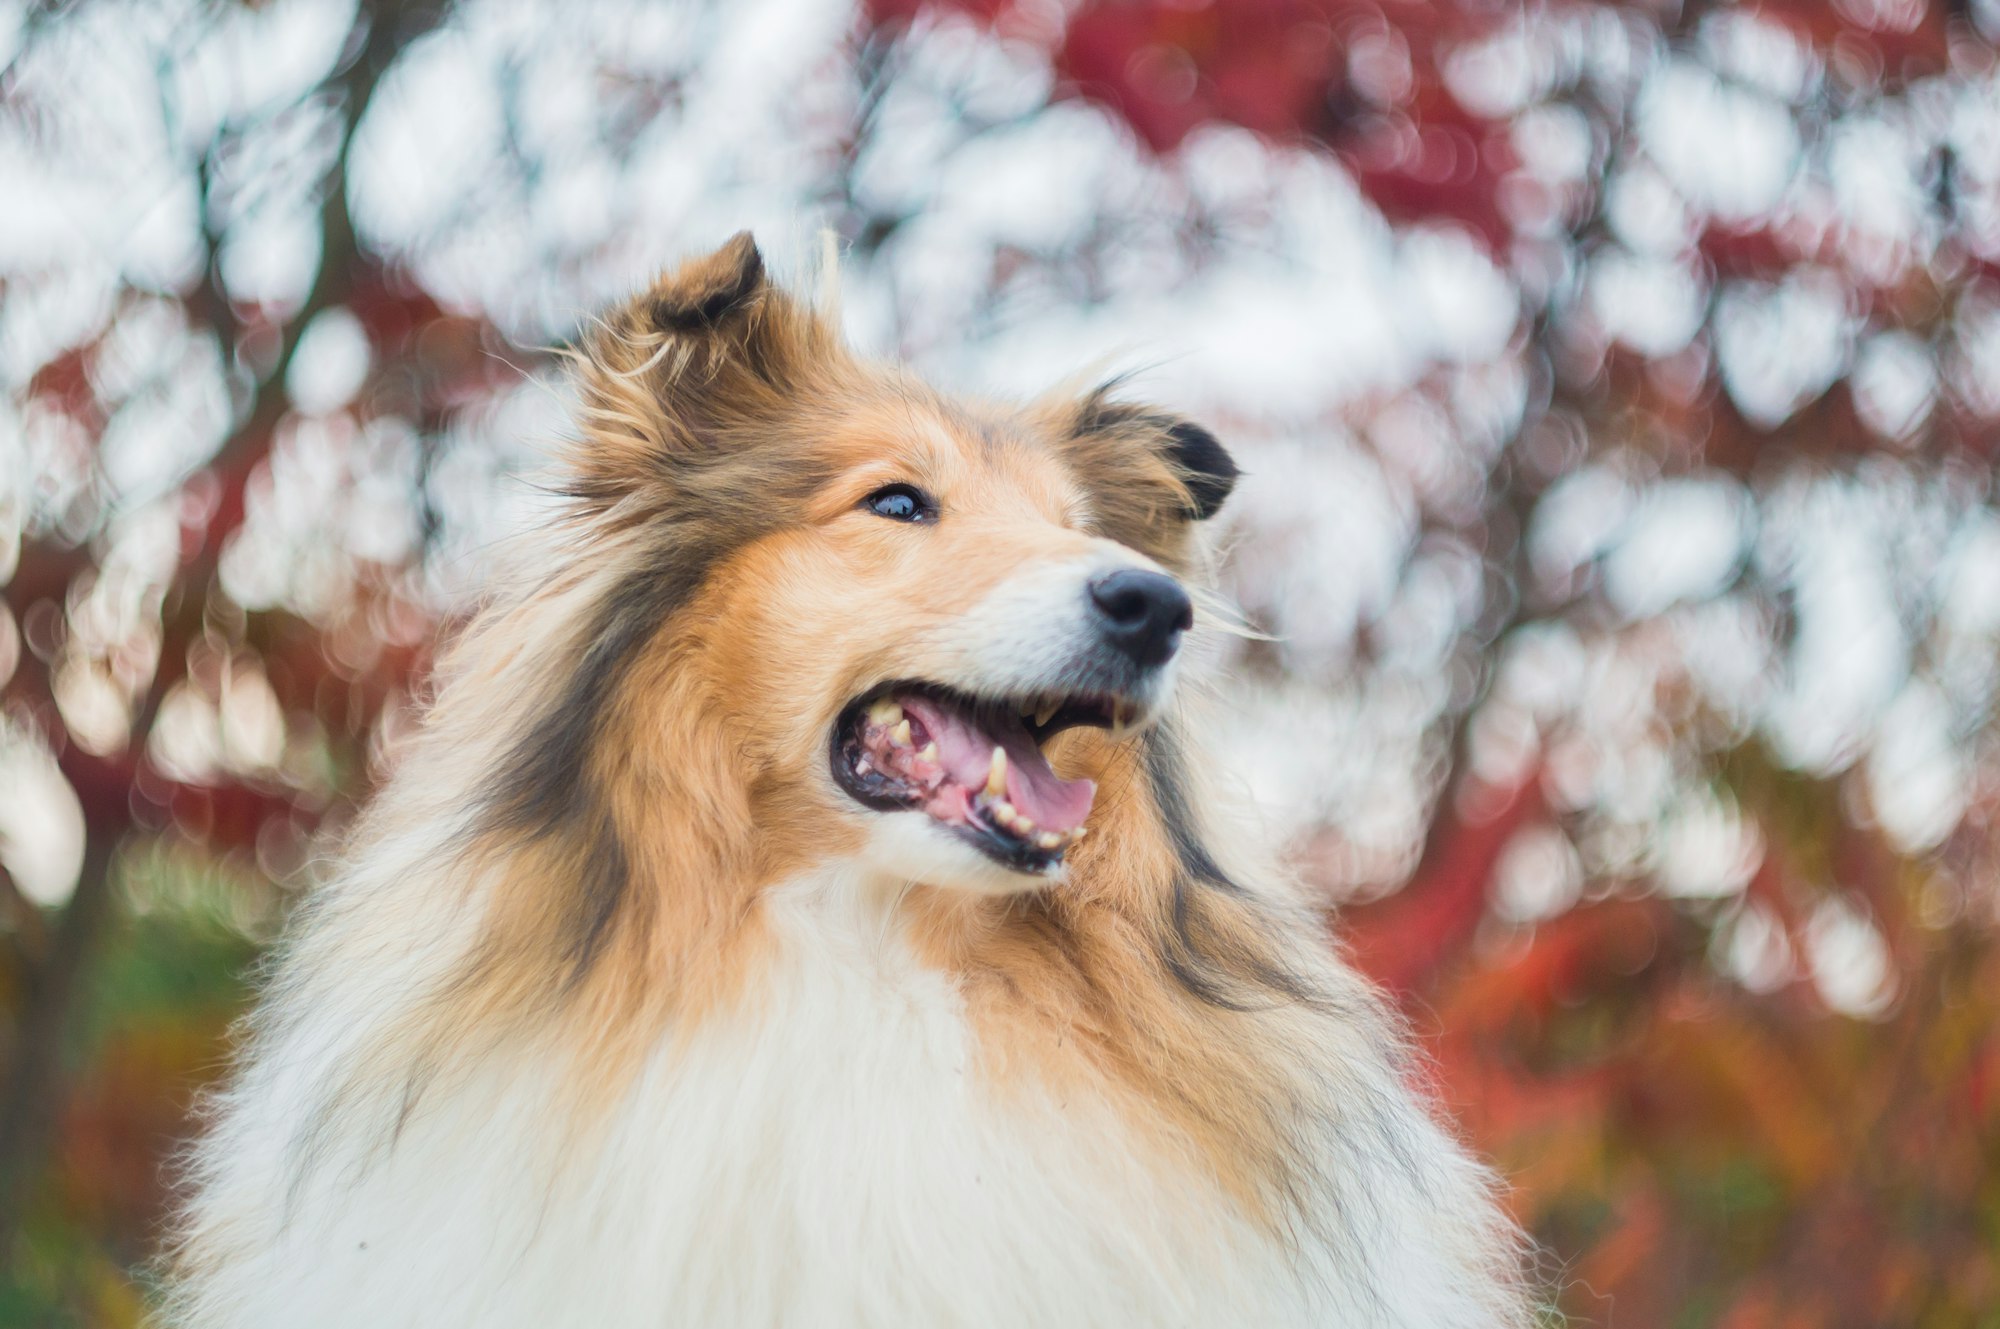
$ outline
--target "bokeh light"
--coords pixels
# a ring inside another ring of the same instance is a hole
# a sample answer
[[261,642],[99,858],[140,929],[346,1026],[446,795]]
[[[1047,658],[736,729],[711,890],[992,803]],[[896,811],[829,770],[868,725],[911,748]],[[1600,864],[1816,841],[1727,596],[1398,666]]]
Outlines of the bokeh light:
[[548,515],[545,458],[569,426],[560,355],[592,314],[676,258],[752,226],[777,268],[802,281],[831,231],[850,339],[960,390],[1021,395],[1111,372],[1221,433],[1248,473],[1217,529],[1221,587],[1250,630],[1207,644],[1205,681],[1227,699],[1226,769],[1363,965],[1407,1006],[1465,1131],[1510,1174],[1562,1306],[1579,1323],[1972,1326],[2000,1314],[2000,861],[2000,499],[2000,3],[1909,0],[1397,3],[1392,0],[424,0],[13,0],[0,15],[0,1057],[0,1324],[135,1323],[163,1196],[159,1172],[245,998],[242,976],[407,734],[436,641],[476,605],[505,539]]

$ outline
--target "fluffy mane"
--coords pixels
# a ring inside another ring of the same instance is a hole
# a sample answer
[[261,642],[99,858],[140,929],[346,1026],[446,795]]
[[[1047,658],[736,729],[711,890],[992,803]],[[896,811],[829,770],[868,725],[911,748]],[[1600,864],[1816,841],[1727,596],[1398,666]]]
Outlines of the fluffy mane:
[[[841,477],[876,464],[880,438],[977,458],[1021,456],[1017,490],[1188,581],[1200,574],[1198,523],[1222,504],[1236,471],[1212,436],[1187,421],[1099,393],[1014,408],[954,401],[847,352],[821,315],[771,282],[748,235],[671,274],[595,327],[578,352],[579,430],[568,460],[568,512],[447,653],[425,722],[290,931],[188,1174],[190,1200],[175,1249],[167,1318],[180,1326],[347,1323],[535,1323],[533,1307],[565,1307],[575,1323],[1219,1323],[1217,1306],[1268,1307],[1265,1323],[1523,1326],[1518,1240],[1483,1172],[1422,1108],[1396,1021],[1333,953],[1328,936],[1204,779],[1196,699],[1134,737],[1074,728],[1049,740],[1050,761],[1097,781],[1091,829],[1052,888],[988,894],[860,868],[866,818],[830,800],[824,738],[831,713],[882,675],[878,626],[909,604],[955,604],[968,562],[939,568],[871,543],[829,544]],[[932,1251],[921,1228],[960,1217],[923,1209],[944,1160],[991,1156],[1011,1172],[983,1197],[1019,1249]],[[822,1260],[851,1270],[851,1303],[790,1312],[769,1278]],[[1064,1279],[1071,1318],[1039,1319],[1020,1289],[958,1305],[1019,1258],[1019,1277]],[[878,602],[839,591],[824,567],[857,551],[908,572]],[[864,1219],[817,1211],[806,1176],[845,1147]],[[483,1238],[421,1238],[412,1215],[489,1209]],[[837,1258],[794,1230],[801,1219],[856,1228]],[[1036,1262],[1036,1222],[1098,1253]],[[880,1142],[901,1094],[944,1105]],[[768,1199],[739,1215],[714,1187],[725,1174]],[[629,1282],[598,1320],[574,1308],[620,1278]],[[769,1124],[752,1141],[723,1105]],[[880,1081],[844,1078],[874,1057]],[[813,1135],[816,1155],[775,1142]]]

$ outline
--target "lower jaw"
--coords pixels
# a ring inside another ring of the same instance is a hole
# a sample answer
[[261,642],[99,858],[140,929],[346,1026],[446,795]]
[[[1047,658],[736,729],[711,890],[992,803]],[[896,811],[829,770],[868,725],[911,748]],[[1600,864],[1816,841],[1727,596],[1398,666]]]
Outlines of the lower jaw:
[[[1066,861],[1069,844],[1054,850],[1043,849],[1004,832],[978,823],[946,822],[931,816],[904,799],[886,795],[867,795],[840,781],[843,792],[872,812],[886,815],[901,814],[930,832],[975,851],[989,862],[1010,872],[1043,879],[1059,873]],[[836,750],[835,761],[842,759]]]
[[1066,859],[1066,850],[1046,850],[1025,843],[1013,837],[972,825],[952,825],[934,821],[933,824],[976,849],[998,865],[1020,874],[1045,877],[1059,871]]
[[895,892],[911,884],[955,894],[1000,899],[1030,895],[1056,887],[1065,881],[1071,866],[1064,857],[1032,857],[1016,852],[1015,847],[982,840],[974,829],[941,823],[913,810],[905,815],[870,817],[856,863],[873,881]]

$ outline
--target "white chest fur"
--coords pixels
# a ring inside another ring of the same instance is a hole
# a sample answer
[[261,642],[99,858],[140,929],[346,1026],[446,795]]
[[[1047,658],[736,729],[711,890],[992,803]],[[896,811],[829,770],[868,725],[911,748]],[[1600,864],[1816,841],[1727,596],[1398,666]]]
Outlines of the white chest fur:
[[998,1097],[983,1077],[958,995],[946,977],[918,965],[879,914],[855,910],[854,882],[797,882],[772,898],[780,954],[772,982],[741,1014],[711,1018],[678,1045],[662,1049],[604,1126],[569,1138],[551,1126],[555,1060],[526,1057],[433,1087],[392,1148],[369,1158],[336,1144],[301,1188],[287,1195],[275,1151],[299,1105],[270,1092],[239,1098],[218,1138],[241,1146],[236,1156],[211,1156],[209,1233],[236,1254],[195,1288],[189,1322],[206,1326],[663,1326],[1457,1325],[1474,1323],[1437,1271],[1410,1195],[1367,1194],[1382,1178],[1335,1179],[1326,1204],[1370,1209],[1372,1231],[1293,1253],[1237,1216],[1218,1189],[1148,1158],[1107,1104]]

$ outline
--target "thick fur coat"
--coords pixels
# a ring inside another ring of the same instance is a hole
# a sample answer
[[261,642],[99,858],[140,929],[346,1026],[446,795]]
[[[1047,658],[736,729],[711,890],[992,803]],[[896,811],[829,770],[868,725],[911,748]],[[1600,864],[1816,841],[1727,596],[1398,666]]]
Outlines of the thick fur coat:
[[[582,414],[569,468],[570,515],[453,646],[424,724],[293,927],[190,1168],[164,1318],[182,1329],[361,1326],[1306,1326],[1488,1329],[1529,1324],[1515,1233],[1487,1175],[1426,1111],[1395,1021],[1205,789],[1196,704],[1174,691],[1173,660],[1090,674],[1106,578],[1120,572],[1161,590],[1199,577],[1199,523],[1225,499],[1236,470],[1213,437],[1184,420],[1095,393],[1017,408],[954,401],[843,349],[824,314],[774,285],[746,235],[611,314],[578,355]],[[995,790],[950,815],[854,797],[855,753],[910,757],[854,711],[901,679],[984,702],[1071,694],[1086,676],[1106,717],[1039,737],[1057,791],[1096,785],[1086,828],[1012,839],[990,826]]]

